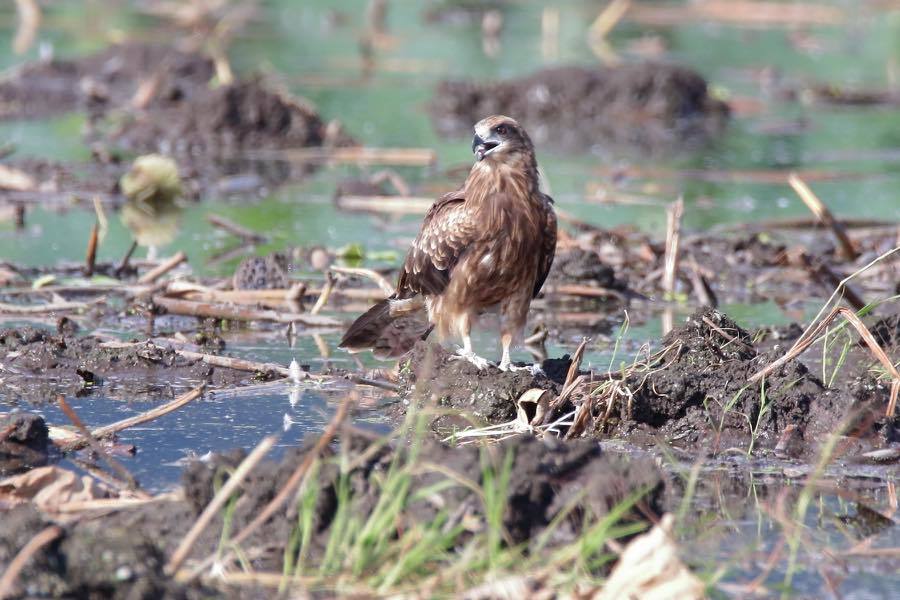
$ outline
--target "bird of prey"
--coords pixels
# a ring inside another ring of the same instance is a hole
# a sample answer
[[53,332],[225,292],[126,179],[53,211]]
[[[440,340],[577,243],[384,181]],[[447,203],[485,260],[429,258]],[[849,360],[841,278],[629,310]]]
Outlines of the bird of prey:
[[[538,170],[532,143],[527,133],[514,119],[504,116],[492,116],[477,122],[472,146],[475,162],[462,188],[438,199],[427,212],[420,230],[404,261],[394,295],[371,308],[354,322],[343,337],[340,346],[353,352],[371,349],[380,357],[399,357],[409,351],[418,339],[425,339],[433,328],[442,339],[452,335],[461,339],[463,346],[456,354],[483,369],[491,363],[473,353],[469,332],[480,315],[489,310],[499,309],[502,353],[499,369],[511,370],[510,346],[524,328],[531,300],[538,294],[548,274],[554,257],[557,237],[557,224],[551,198],[540,190]],[[415,317],[424,310],[427,314],[427,323]]]

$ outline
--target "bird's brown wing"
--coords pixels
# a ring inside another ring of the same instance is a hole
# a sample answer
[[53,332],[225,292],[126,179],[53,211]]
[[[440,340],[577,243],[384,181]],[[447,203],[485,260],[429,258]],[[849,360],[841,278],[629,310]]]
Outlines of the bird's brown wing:
[[540,291],[549,273],[554,259],[557,239],[557,219],[552,206],[553,202],[552,198],[545,194],[540,194],[543,196],[545,211],[545,225],[543,231],[543,237],[538,264],[539,268],[535,282],[533,293],[533,297],[536,297]]
[[478,230],[464,202],[465,198],[463,191],[459,190],[443,196],[434,203],[425,216],[421,229],[406,258],[398,282],[397,293],[400,298],[409,297],[416,294],[435,295],[442,293],[449,283],[451,272],[470,243],[474,240]]

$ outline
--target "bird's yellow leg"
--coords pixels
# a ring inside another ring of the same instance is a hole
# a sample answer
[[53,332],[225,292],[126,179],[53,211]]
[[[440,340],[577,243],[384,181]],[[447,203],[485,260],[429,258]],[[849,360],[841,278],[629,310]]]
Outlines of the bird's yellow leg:
[[511,333],[504,333],[501,335],[502,355],[499,367],[503,371],[509,370],[511,366],[510,349],[513,337]]
[[481,370],[493,364],[484,358],[476,355],[473,350],[470,334],[471,323],[468,316],[463,316],[458,326],[459,332],[463,342],[463,347],[457,351],[457,356],[450,358],[458,360],[461,359],[467,360],[476,366],[480,370]]

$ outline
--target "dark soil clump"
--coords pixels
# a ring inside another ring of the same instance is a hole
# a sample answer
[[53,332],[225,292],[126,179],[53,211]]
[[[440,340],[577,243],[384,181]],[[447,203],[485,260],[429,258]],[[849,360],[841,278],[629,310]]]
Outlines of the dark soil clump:
[[152,344],[143,344],[122,348],[104,348],[98,339],[91,337],[78,337],[30,327],[0,330],[0,358],[7,374],[5,384],[10,397],[18,397],[35,402],[50,401],[58,394],[84,394],[101,385],[107,395],[128,394],[173,395],[184,391],[190,386],[205,382],[215,386],[233,385],[253,379],[254,374],[208,365],[200,361],[185,359],[170,348],[161,348]]
[[648,151],[683,149],[685,144],[700,143],[719,133],[727,122],[729,110],[726,104],[710,96],[705,80],[698,73],[683,67],[661,64],[635,64],[606,68],[560,67],[543,70],[526,77],[498,83],[481,84],[468,81],[445,81],[439,84],[430,106],[434,124],[444,135],[469,133],[473,124],[486,115],[507,114],[520,121],[537,144],[579,149],[616,145]]
[[618,406],[620,420],[612,425],[612,433],[633,441],[652,441],[654,435],[663,434],[670,442],[694,448],[703,443],[706,451],[714,453],[727,448],[748,448],[807,459],[817,456],[823,444],[834,434],[843,436],[840,447],[842,453],[853,455],[897,443],[900,420],[883,417],[889,394],[889,385],[877,381],[865,370],[847,386],[828,388],[799,361],[790,361],[767,376],[763,383],[750,383],[750,378],[764,367],[782,356],[788,347],[778,345],[765,354],[756,349],[750,334],[721,312],[707,308],[700,310],[663,339],[663,354],[651,368],[631,373],[623,383],[632,393],[631,401]]
[[[548,389],[557,392],[564,381],[570,362],[567,356],[562,359],[553,359],[545,361],[544,373],[535,375],[525,370],[503,372],[492,366],[480,370],[467,360],[455,360],[455,356],[436,343],[419,342],[410,353],[407,365],[401,374],[404,391],[401,395],[409,402],[436,401],[439,407],[459,411],[475,419],[480,425],[505,423],[516,419],[517,401],[525,391],[533,388]],[[432,426],[443,433],[455,427],[465,427],[473,424],[464,418],[443,416],[436,419]]]
[[663,348],[668,349],[658,366],[646,372],[636,372],[624,381],[634,396],[629,408],[621,407],[623,433],[635,427],[661,430],[672,440],[693,445],[705,439],[725,447],[746,444],[753,434],[758,445],[776,445],[782,433],[797,428],[801,433],[809,421],[811,407],[816,400],[830,393],[799,362],[791,362],[767,377],[764,395],[758,385],[748,385],[749,378],[777,356],[760,355],[754,347],[750,335],[725,315],[712,309],[700,309],[682,326],[669,333],[662,341]]
[[29,414],[9,414],[0,417],[0,476],[10,475],[43,465],[47,462],[49,449],[49,431],[43,418],[37,415]]

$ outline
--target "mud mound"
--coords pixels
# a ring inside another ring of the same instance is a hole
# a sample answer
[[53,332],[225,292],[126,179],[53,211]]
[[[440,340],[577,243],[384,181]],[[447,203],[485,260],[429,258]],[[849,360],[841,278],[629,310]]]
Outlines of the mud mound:
[[94,55],[75,60],[54,59],[50,61],[27,64],[0,83],[0,119],[38,118],[78,110],[103,111],[116,107],[123,107],[132,102],[142,85],[152,86],[155,90],[145,107],[152,108],[180,102],[206,87],[214,74],[214,67],[211,60],[199,54],[182,52],[169,46],[133,43],[112,46]]
[[354,143],[337,122],[325,123],[311,106],[272,88],[259,77],[213,88],[214,65],[206,56],[159,45],[133,43],[116,45],[94,55],[75,60],[57,60],[26,65],[0,83],[0,119],[38,118],[79,110],[89,114],[88,137],[94,148],[107,159],[119,149],[137,153],[160,152],[177,158],[183,178],[217,180],[224,175],[240,175],[249,171],[259,175],[261,184],[276,184],[293,177],[303,177],[313,168],[308,165],[273,164],[238,156],[246,151],[271,150],[317,146],[346,146]]
[[576,248],[556,253],[547,282],[549,286],[572,283],[607,289],[624,293],[628,291],[628,286],[626,282],[618,277],[613,267],[603,262],[597,252]]
[[112,134],[111,139],[117,145],[139,152],[159,152],[186,157],[196,156],[227,157],[245,149],[277,149],[329,145],[348,145],[351,140],[338,130],[330,131],[311,107],[297,100],[267,88],[259,78],[211,89],[207,89],[155,110],[134,114],[131,119]]
[[481,84],[468,81],[445,81],[439,84],[429,108],[436,128],[442,134],[462,135],[470,133],[473,124],[487,115],[500,113],[512,116],[523,124],[537,144],[579,149],[610,145],[618,145],[648,151],[670,149],[704,141],[720,132],[726,124],[729,112],[727,105],[711,97],[705,80],[693,70],[677,66],[660,64],[636,64],[605,68],[561,67],[542,70],[530,76],[498,83]]
[[[408,362],[401,371],[401,379],[404,389],[403,395],[408,401],[433,399],[439,406],[460,411],[486,424],[496,424],[510,421],[516,418],[516,402],[525,391],[532,388],[550,389],[558,392],[570,363],[569,358],[547,360],[542,365],[545,374],[534,375],[526,370],[503,372],[493,366],[480,370],[468,361],[455,359],[453,355],[438,344],[420,341],[410,353]],[[473,423],[455,417],[439,417],[433,425],[441,431],[457,426],[464,427]]]
[[202,362],[185,359],[169,348],[163,349],[151,344],[122,348],[104,348],[99,339],[61,334],[38,328],[25,328],[0,330],[0,355],[6,374],[4,382],[10,397],[18,397],[33,401],[50,401],[59,393],[68,394],[89,393],[92,388],[103,385],[107,394],[141,394],[178,393],[202,382],[207,382],[217,386],[231,385],[254,378],[253,374],[218,367],[214,368]]
[[782,432],[795,429],[802,433],[809,421],[812,404],[830,392],[798,362],[789,363],[768,377],[764,388],[748,384],[749,378],[776,357],[758,354],[748,333],[721,312],[702,308],[682,326],[669,333],[661,342],[667,351],[658,367],[630,375],[625,382],[634,395],[630,408],[622,407],[624,431],[635,425],[660,430],[672,439],[693,444],[705,440],[726,447],[746,444],[752,432],[758,445],[774,445]]

